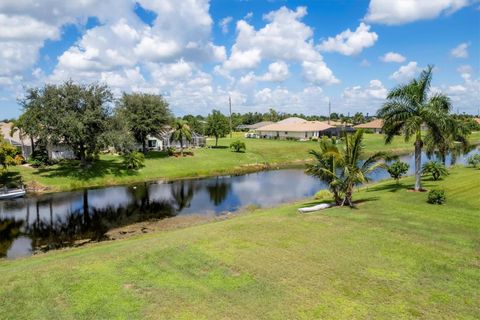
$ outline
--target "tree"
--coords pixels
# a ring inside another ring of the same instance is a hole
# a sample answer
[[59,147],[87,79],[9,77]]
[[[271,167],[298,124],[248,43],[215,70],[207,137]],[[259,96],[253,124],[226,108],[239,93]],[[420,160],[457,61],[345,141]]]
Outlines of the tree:
[[189,126],[188,125],[185,120],[176,120],[173,127],[173,131],[171,135],[170,140],[171,142],[176,141],[180,142],[181,155],[183,158],[183,142],[185,141],[192,142],[192,133]]
[[0,136],[0,164],[4,172],[8,167],[9,166],[17,164],[15,158],[18,153],[18,150],[14,146],[7,142],[4,138]]
[[228,119],[218,110],[213,110],[211,114],[208,115],[207,121],[206,134],[215,137],[215,147],[219,146],[218,145],[218,140],[220,137],[224,137],[230,132]]
[[238,153],[240,152],[244,152],[246,151],[246,147],[245,143],[239,140],[235,141],[230,144],[230,149],[232,149],[236,152]]
[[336,205],[341,205],[342,201],[341,192],[341,182],[338,173],[337,166],[342,164],[342,159],[340,151],[337,145],[334,144],[331,140],[324,136],[319,142],[320,150],[310,150],[309,154],[313,156],[315,160],[313,164],[307,164],[306,173],[315,177],[326,183],[333,195]]
[[432,161],[425,163],[422,168],[422,174],[424,175],[431,174],[433,179],[436,181],[440,179],[443,175],[444,176],[448,175],[448,171],[446,167],[442,163],[435,161]]
[[132,152],[127,152],[122,155],[123,159],[123,164],[127,169],[132,170],[137,170],[143,167],[144,167],[145,157],[143,153],[136,151],[130,151]]
[[395,162],[390,165],[389,165],[387,170],[391,177],[396,180],[397,184],[399,183],[399,179],[408,172],[409,166],[407,163],[399,161],[395,161]]
[[119,101],[117,111],[119,115],[125,118],[129,128],[133,134],[136,141],[142,145],[143,154],[146,154],[147,150],[146,140],[148,135],[154,135],[158,134],[163,130],[165,126],[171,122],[172,115],[167,102],[159,95],[140,93],[133,93],[131,94],[123,93],[122,97]]
[[314,156],[316,162],[307,165],[307,173],[317,177],[328,184],[337,205],[342,205],[347,204],[352,207],[353,203],[352,198],[355,185],[367,182],[369,181],[368,174],[377,169],[387,167],[380,160],[388,157],[384,152],[378,152],[364,160],[363,131],[359,130],[351,135],[345,134],[345,145],[342,149],[332,143],[329,139],[323,138],[320,142],[320,151],[311,150],[310,154]]
[[422,125],[426,126],[429,133],[437,135],[444,131],[447,124],[448,114],[451,108],[450,99],[445,95],[436,93],[430,95],[429,92],[432,75],[433,66],[428,66],[428,68],[421,73],[418,79],[411,80],[408,84],[402,85],[391,90],[387,97],[387,101],[378,112],[378,116],[384,120],[383,130],[386,135],[386,143],[390,143],[395,135],[403,133],[407,142],[413,137],[415,138],[415,191],[421,190],[421,156],[423,144],[422,129]]
[[97,157],[99,152],[106,144],[104,135],[108,130],[108,120],[111,114],[109,106],[113,98],[111,91],[106,85],[95,84],[82,85],[76,84],[71,81],[67,81],[59,85],[46,85],[42,88],[28,89],[26,96],[21,102],[24,108],[24,113],[20,119],[24,132],[31,137],[35,137],[37,141],[47,147],[60,142],[70,147],[80,160],[83,166]]

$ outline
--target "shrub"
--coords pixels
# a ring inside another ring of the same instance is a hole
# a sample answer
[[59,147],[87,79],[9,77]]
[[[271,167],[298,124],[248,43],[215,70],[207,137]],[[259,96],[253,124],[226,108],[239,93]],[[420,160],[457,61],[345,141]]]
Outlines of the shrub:
[[448,171],[446,167],[442,163],[436,161],[432,161],[425,163],[422,168],[422,175],[431,174],[433,178],[433,180],[437,181],[438,180],[443,176],[444,176],[448,175]]
[[407,163],[403,162],[396,160],[398,161],[396,161],[390,165],[389,165],[387,170],[391,177],[397,181],[398,184],[399,179],[408,172],[409,166]]
[[127,169],[132,170],[137,170],[143,167],[144,167],[145,158],[143,153],[136,151],[131,151],[133,152],[129,152],[122,155],[123,159],[123,164]]
[[168,156],[173,156],[176,152],[176,148],[174,147],[167,147],[166,149]]
[[441,205],[441,204],[445,203],[446,199],[445,191],[443,190],[437,190],[435,189],[428,192],[427,202],[431,204],[436,204]]
[[467,161],[468,165],[474,168],[480,168],[480,154],[476,154],[471,156],[467,159]]
[[246,151],[246,147],[245,143],[239,140],[235,141],[230,144],[230,148],[235,152],[244,152]]
[[317,192],[314,197],[316,200],[325,201],[332,201],[333,199],[333,193],[328,190],[321,190]]
[[32,153],[28,161],[29,164],[34,167],[38,167],[51,164],[49,159],[47,150],[42,148],[39,148]]

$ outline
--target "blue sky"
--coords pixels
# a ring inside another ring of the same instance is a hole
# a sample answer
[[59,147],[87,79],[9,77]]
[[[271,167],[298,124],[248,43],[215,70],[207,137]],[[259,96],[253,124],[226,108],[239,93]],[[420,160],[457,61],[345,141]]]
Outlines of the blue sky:
[[476,114],[480,105],[480,2],[464,0],[425,1],[415,0],[331,1],[293,1],[187,0],[182,2],[171,0],[116,0],[72,2],[56,0],[21,0],[0,2],[0,118],[17,117],[21,111],[16,99],[21,98],[25,87],[40,86],[44,83],[58,83],[67,79],[83,82],[101,81],[109,84],[117,96],[123,91],[145,91],[164,95],[176,114],[206,114],[214,108],[226,111],[228,96],[232,97],[234,111],[265,111],[272,107],[280,111],[313,114],[326,114],[329,99],[334,110],[343,113],[367,112],[373,114],[381,104],[389,89],[414,77],[428,64],[435,64],[435,70],[432,91],[446,92],[452,99],[455,110]]

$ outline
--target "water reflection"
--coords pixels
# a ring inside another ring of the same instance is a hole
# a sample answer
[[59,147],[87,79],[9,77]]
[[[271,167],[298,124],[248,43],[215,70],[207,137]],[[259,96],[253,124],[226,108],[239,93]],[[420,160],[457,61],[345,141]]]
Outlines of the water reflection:
[[[221,214],[227,211],[233,211],[247,205],[270,206],[310,196],[326,186],[314,178],[304,174],[303,169],[289,169],[287,170],[267,171],[239,176],[191,180],[182,180],[170,183],[146,183],[130,186],[122,186],[61,193],[0,202],[0,257],[11,258],[30,254],[35,251],[72,246],[86,239],[97,241],[104,239],[108,230],[138,222],[180,215],[209,213]],[[451,154],[444,160],[448,163],[464,163],[469,155]],[[387,178],[388,174],[383,171],[375,171],[371,177],[373,181]],[[410,164],[410,174],[413,174],[413,157],[409,155],[400,158]],[[478,153],[477,149],[469,153]]]

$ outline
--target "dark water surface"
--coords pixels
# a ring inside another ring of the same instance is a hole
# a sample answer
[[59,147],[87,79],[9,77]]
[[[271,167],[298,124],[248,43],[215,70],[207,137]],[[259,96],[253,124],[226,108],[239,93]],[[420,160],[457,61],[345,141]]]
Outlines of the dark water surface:
[[[271,206],[311,196],[317,191],[326,187],[322,182],[305,174],[303,169],[286,169],[260,172],[238,176],[227,176],[212,178],[184,180],[165,183],[149,183],[49,194],[8,201],[0,201],[0,257],[12,258],[29,255],[38,250],[46,251],[52,249],[74,245],[76,241],[83,239],[100,240],[105,239],[105,233],[111,229],[143,221],[190,214],[221,214],[235,211],[242,207],[253,205],[264,207]],[[454,162],[463,164],[469,155],[480,152],[478,148],[465,155],[447,158],[447,164]],[[376,181],[390,177],[385,171],[379,170],[371,175],[372,180]],[[413,174],[413,155],[401,156],[402,161],[410,163],[410,174]]]

